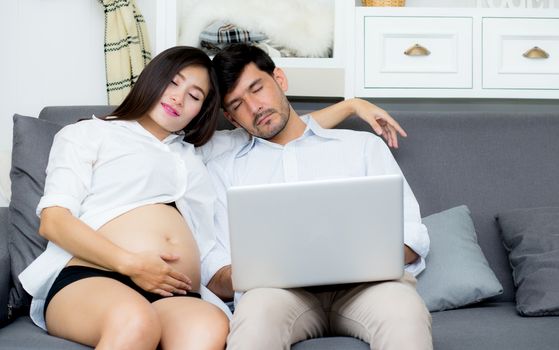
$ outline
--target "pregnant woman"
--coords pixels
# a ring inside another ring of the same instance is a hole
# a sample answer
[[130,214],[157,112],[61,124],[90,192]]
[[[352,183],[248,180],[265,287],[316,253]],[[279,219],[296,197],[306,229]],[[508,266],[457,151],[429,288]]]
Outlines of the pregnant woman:
[[161,53],[148,64],[124,101],[109,118],[85,120],[65,127],[56,135],[50,154],[44,193],[36,210],[40,216],[40,234],[49,241],[47,248],[19,277],[25,288],[33,297],[31,315],[36,324],[46,329],[50,334],[102,349],[205,349],[224,349],[229,320],[219,308],[200,299],[200,261],[210,254],[215,242],[213,234],[213,190],[206,174],[206,168],[194,151],[194,145],[201,145],[210,138],[215,128],[219,107],[214,72],[209,58],[200,50],[187,47],[175,47]]

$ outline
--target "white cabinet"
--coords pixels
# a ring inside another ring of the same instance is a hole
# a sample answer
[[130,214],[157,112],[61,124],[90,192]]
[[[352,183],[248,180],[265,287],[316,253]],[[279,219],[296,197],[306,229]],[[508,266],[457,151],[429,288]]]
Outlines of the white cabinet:
[[[277,65],[285,70],[289,80],[288,96],[329,97],[460,98],[522,98],[559,99],[559,9],[514,9],[409,7],[391,8],[358,6],[360,1],[333,0],[335,5],[333,55],[329,58],[274,58]],[[177,0],[138,0],[150,29],[154,54],[177,44],[177,29],[181,21],[177,17]]]
[[348,85],[354,89],[346,94],[364,97],[505,98],[546,98],[559,99],[559,10],[455,8],[451,9],[431,8],[387,8],[355,7],[355,48],[356,56],[353,79]]
[[559,18],[552,19],[548,18],[489,18],[483,18],[483,89],[544,89],[559,90]]
[[446,18],[434,17],[393,17],[363,16],[363,36],[364,54],[357,57],[363,57],[364,63],[359,62],[358,66],[363,65],[363,88],[368,89],[397,88],[472,88],[472,18],[450,17]]

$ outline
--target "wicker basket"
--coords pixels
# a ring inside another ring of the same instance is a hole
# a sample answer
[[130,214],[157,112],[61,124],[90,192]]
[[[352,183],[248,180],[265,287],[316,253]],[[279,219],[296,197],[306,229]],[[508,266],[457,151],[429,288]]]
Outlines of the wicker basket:
[[377,6],[396,7],[401,7],[405,6],[405,0],[362,0],[362,4],[365,6]]

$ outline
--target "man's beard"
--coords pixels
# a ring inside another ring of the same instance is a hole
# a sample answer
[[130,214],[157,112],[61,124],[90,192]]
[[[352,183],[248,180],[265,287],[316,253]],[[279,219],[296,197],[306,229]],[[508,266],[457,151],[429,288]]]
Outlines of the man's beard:
[[[283,96],[281,108],[279,111],[274,108],[270,108],[260,112],[254,115],[253,128],[253,135],[260,138],[268,140],[272,139],[282,132],[286,126],[290,118],[291,110],[287,97]],[[280,121],[278,125],[271,129],[265,131],[260,129],[261,127],[265,127],[269,120],[263,125],[258,125],[259,120],[273,113],[277,113],[280,117]]]

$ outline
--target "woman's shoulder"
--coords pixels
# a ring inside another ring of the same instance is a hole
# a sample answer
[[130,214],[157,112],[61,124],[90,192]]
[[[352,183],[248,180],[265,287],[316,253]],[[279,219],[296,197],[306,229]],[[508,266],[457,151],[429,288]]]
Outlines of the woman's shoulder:
[[64,126],[56,135],[55,139],[63,139],[71,141],[79,142],[90,141],[90,140],[102,138],[105,133],[106,135],[108,123],[101,119],[95,118],[90,119],[86,119],[75,122],[75,123]]

